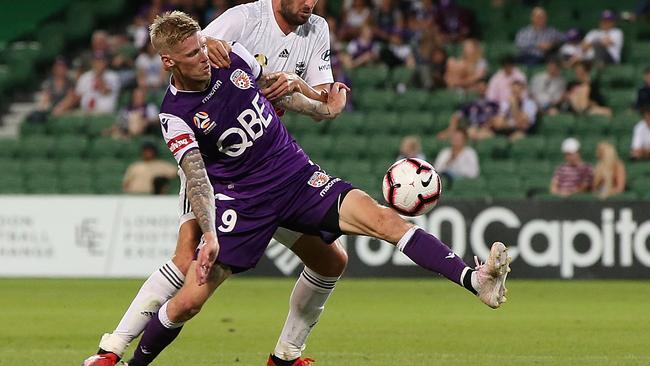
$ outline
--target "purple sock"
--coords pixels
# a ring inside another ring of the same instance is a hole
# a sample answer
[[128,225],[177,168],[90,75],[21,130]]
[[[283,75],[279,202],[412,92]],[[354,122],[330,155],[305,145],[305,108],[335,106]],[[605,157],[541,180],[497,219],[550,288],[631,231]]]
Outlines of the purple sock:
[[175,339],[182,329],[182,326],[177,328],[167,328],[161,323],[158,312],[153,318],[148,322],[141,339],[137,347],[134,352],[133,358],[128,362],[129,366],[144,366],[148,365]]
[[[462,286],[467,287],[466,285],[471,276],[471,269],[446,245],[436,237],[419,228],[414,227],[406,233],[402,239],[397,244],[398,248],[412,260],[421,267],[438,273],[444,276],[450,280]],[[471,291],[474,290],[467,288]]]

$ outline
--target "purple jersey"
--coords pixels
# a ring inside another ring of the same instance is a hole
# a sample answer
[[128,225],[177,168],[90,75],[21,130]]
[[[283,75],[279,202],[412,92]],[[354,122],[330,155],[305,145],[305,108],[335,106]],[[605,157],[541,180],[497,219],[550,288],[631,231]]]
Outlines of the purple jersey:
[[207,172],[216,194],[222,193],[233,198],[248,198],[258,196],[281,185],[304,167],[310,164],[308,157],[290,135],[276,114],[272,105],[261,93],[254,81],[261,76],[261,67],[250,53],[240,44],[235,43],[230,54],[231,66],[227,69],[212,68],[210,85],[203,91],[181,91],[170,85],[162,103],[160,117],[163,135],[168,146],[179,163],[189,150],[198,148],[203,156]]

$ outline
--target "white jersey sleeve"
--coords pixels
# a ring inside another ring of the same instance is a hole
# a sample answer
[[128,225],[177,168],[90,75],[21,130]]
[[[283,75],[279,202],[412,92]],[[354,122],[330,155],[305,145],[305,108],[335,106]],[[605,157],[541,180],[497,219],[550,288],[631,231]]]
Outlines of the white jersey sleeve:
[[159,116],[161,124],[161,128],[165,142],[179,164],[187,152],[191,150],[199,147],[192,129],[179,117],[171,114],[164,113],[160,113]]
[[232,52],[236,54],[244,60],[249,66],[256,80],[260,78],[262,74],[262,67],[259,63],[255,58],[242,44],[237,42],[232,42]]
[[333,83],[333,76],[331,68],[330,55],[331,53],[330,46],[329,27],[325,19],[320,18],[319,33],[309,60],[307,62],[307,66],[303,78],[309,85],[314,86]]
[[202,35],[217,39],[228,41],[237,41],[242,39],[244,30],[247,23],[248,13],[243,6],[237,6],[227,10],[204,28],[201,33]]

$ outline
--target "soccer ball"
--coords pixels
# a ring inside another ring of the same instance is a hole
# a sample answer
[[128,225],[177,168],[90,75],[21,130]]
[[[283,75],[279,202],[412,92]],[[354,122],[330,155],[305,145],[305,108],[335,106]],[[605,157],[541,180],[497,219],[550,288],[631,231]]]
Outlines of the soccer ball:
[[424,214],[428,212],[436,205],[441,194],[442,188],[440,178],[432,165],[423,160],[415,158],[408,158],[397,161],[389,168],[384,176],[382,189],[385,200],[389,205],[403,215],[412,216],[416,216]]

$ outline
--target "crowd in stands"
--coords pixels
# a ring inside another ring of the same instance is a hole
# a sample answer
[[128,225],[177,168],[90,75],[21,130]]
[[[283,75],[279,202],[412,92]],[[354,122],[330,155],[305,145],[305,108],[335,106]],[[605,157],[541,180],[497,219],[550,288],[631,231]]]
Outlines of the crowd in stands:
[[[518,53],[503,56],[498,65],[489,65],[476,16],[473,11],[453,0],[341,0],[341,7],[333,11],[332,0],[320,0],[314,12],[327,18],[330,29],[332,64],[336,80],[349,81],[356,68],[378,65],[413,69],[413,79],[397,85],[395,92],[402,93],[411,87],[432,90],[453,90],[469,97],[450,117],[448,127],[437,134],[439,140],[449,140],[451,147],[441,150],[435,161],[436,167],[450,179],[471,179],[480,175],[478,157],[471,145],[496,136],[506,136],[514,142],[534,133],[543,117],[561,114],[613,116],[595,75],[609,67],[623,62],[624,33],[616,25],[621,20],[619,13],[604,9],[592,30],[555,28],[543,7],[531,7],[529,24],[520,29],[512,41]],[[29,117],[33,124],[70,113],[102,114],[112,113],[118,116],[113,127],[104,131],[105,135],[117,138],[128,138],[157,132],[157,106],[168,82],[168,76],[148,40],[147,26],[158,13],[178,8],[192,14],[204,26],[228,8],[244,1],[214,0],[153,0],[141,6],[131,23],[121,32],[110,34],[101,29],[94,32],[88,49],[72,59],[57,58],[38,98],[38,110]],[[579,141],[568,140],[561,148],[568,161],[555,172],[550,191],[562,195],[593,189],[601,198],[619,192],[625,187],[625,166],[606,142],[598,146],[598,162],[593,172],[579,157]],[[643,120],[634,127],[630,158],[650,160],[650,73],[649,67],[633,107],[642,112]],[[401,155],[423,157],[418,136],[409,136],[402,144]],[[492,0],[490,6],[509,6],[507,1]],[[641,4],[636,14],[627,17],[643,17],[645,7]],[[523,1],[528,5],[538,1]]]

